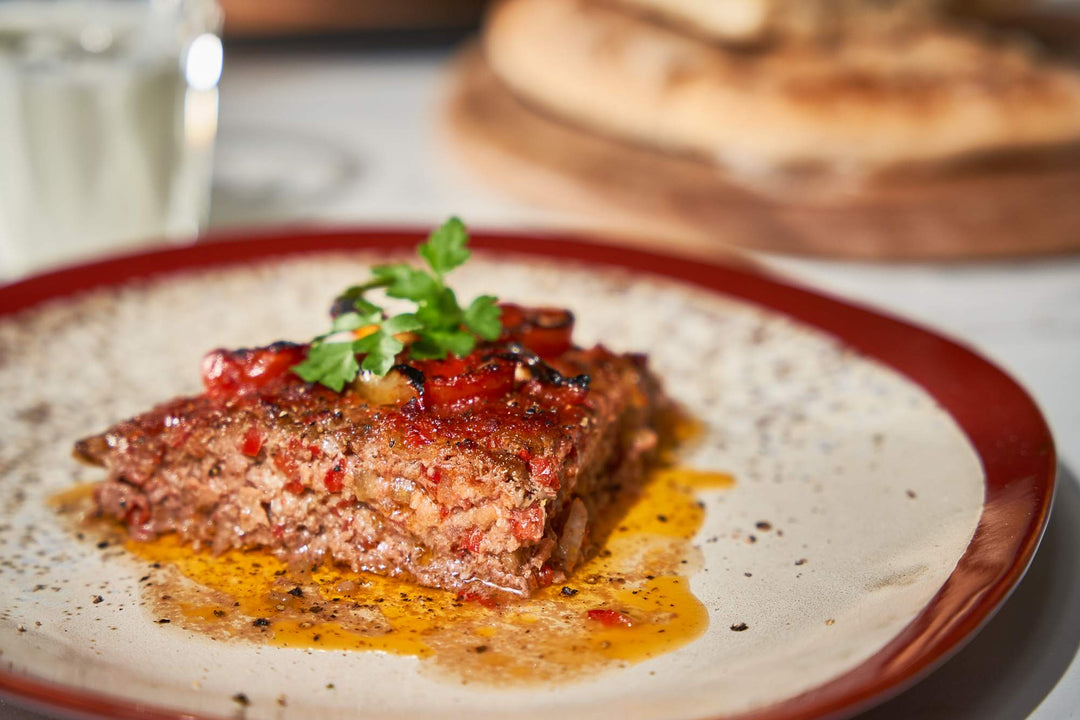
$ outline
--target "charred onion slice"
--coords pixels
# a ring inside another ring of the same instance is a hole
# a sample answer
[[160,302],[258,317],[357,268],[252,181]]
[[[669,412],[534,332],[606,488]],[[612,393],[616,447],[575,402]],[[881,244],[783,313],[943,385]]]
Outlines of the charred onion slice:
[[387,405],[400,406],[419,396],[418,388],[422,387],[423,377],[412,368],[405,366],[394,366],[388,374],[381,377],[365,371],[360,372],[350,386],[350,390],[370,405]]
[[570,506],[565,524],[554,554],[561,558],[564,566],[568,571],[574,568],[581,556],[588,524],[588,512],[580,498],[574,498]]

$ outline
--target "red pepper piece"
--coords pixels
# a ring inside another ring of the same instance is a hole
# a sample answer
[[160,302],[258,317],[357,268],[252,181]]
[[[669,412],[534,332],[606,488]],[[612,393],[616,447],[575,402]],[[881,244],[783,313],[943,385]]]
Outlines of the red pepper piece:
[[504,329],[511,332],[522,325],[525,321],[525,308],[519,305],[510,303],[499,303],[500,315],[500,321]]
[[533,480],[539,484],[557,491],[561,485],[553,463],[548,457],[541,456],[531,458],[528,462],[529,471]]
[[220,349],[212,351],[203,358],[202,375],[204,386],[211,396],[228,397],[262,390],[272,383],[290,377],[290,368],[304,359],[307,354],[307,346],[281,342],[262,348],[237,350],[233,351]]
[[463,591],[458,593],[456,599],[460,602],[475,602],[486,608],[494,608],[497,604],[493,597],[469,591]]
[[438,367],[425,367],[424,404],[437,411],[447,409],[462,401],[502,397],[513,391],[515,368],[515,363],[506,360],[496,359],[473,368],[454,373],[455,368],[449,367],[458,363],[441,361]]
[[500,308],[502,312],[501,319],[504,328],[503,339],[516,341],[543,358],[554,358],[564,353],[572,347],[572,335],[574,323],[573,315],[565,309],[553,308],[526,308],[511,304],[501,304]]
[[537,542],[543,537],[544,517],[543,510],[538,503],[525,508],[512,511],[509,518],[512,533],[518,540]]
[[440,360],[427,360],[417,363],[417,367],[422,371],[426,378],[437,377],[452,377],[460,375],[476,367],[479,362],[475,357],[462,358],[452,355]]
[[480,553],[480,545],[484,538],[483,532],[479,528],[475,528],[465,535],[461,542],[461,547],[473,553]]
[[137,527],[149,522],[151,515],[147,502],[144,498],[142,499],[135,499],[131,501],[131,505],[125,514],[123,520],[124,523],[131,527]]
[[297,473],[297,466],[295,458],[286,450],[281,450],[273,454],[272,459],[273,465],[285,476],[291,478]]
[[245,456],[255,458],[259,453],[263,444],[263,439],[262,435],[257,427],[251,426],[246,431],[241,441],[239,448],[240,452]]
[[343,481],[345,473],[343,465],[340,460],[327,469],[323,479],[326,490],[331,493],[337,493],[341,491],[343,487]]

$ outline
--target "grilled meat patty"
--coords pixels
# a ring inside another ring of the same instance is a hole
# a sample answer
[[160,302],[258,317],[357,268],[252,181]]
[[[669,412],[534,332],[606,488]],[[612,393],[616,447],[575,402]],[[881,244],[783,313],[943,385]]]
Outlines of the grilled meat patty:
[[615,354],[600,346],[585,350],[569,346],[569,323],[536,322],[538,312],[507,306],[503,336],[463,359],[403,362],[384,378],[360,377],[341,393],[302,381],[288,369],[306,356],[307,346],[279,343],[261,349],[210,352],[203,366],[206,393],[175,399],[76,444],[76,457],[109,470],[94,496],[99,514],[121,520],[140,541],[173,531],[199,548],[220,552],[233,548],[265,548],[302,567],[332,560],[360,570],[411,578],[420,584],[460,591],[527,593],[562,578],[590,551],[589,529],[615,498],[637,486],[658,442],[655,427],[665,401],[642,356]]

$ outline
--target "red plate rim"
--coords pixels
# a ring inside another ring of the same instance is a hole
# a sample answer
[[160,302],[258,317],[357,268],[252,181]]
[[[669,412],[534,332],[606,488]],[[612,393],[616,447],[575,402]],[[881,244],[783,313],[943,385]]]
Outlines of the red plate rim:
[[[928,391],[961,427],[978,454],[986,475],[985,506],[971,543],[945,584],[914,620],[882,649],[853,669],[803,694],[739,716],[737,720],[799,720],[848,716],[902,691],[949,658],[991,617],[1026,572],[1046,526],[1054,493],[1057,460],[1050,430],[1034,402],[1010,376],[968,348],[910,323],[743,269],[683,259],[657,252],[592,243],[572,236],[529,233],[473,233],[472,246],[477,249],[611,266],[668,278],[766,307],[829,333],[861,353],[895,369]],[[50,299],[156,275],[318,252],[369,249],[396,250],[414,247],[427,232],[415,229],[369,227],[323,231],[283,230],[236,235],[218,241],[135,253],[49,272],[0,288],[0,315],[8,315]],[[194,718],[191,714],[53,683],[8,671],[0,671],[0,691],[34,706],[94,716],[156,720]]]

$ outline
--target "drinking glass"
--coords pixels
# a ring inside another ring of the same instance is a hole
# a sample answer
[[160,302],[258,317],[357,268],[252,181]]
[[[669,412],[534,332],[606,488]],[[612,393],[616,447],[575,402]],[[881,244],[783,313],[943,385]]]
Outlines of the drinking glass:
[[215,0],[0,0],[0,277],[10,279],[32,271],[155,240],[193,238],[208,218],[212,149],[217,126],[218,82],[222,70],[221,11]]

